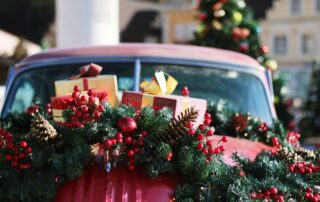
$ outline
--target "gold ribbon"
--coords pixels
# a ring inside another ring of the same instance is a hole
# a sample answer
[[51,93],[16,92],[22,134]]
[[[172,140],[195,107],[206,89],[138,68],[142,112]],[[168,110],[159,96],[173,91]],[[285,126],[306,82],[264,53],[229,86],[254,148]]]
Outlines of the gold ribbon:
[[140,86],[143,90],[143,92],[148,93],[154,95],[160,95],[171,94],[175,89],[178,83],[178,81],[168,74],[167,74],[162,71],[156,71],[155,74],[154,79],[151,81],[143,81],[140,85]]

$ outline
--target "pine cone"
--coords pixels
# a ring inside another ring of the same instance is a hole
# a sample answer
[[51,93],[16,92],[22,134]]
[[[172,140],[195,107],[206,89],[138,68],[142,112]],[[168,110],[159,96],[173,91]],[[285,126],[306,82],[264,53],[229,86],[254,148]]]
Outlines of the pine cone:
[[54,127],[41,115],[40,114],[36,114],[31,124],[31,132],[35,139],[41,147],[49,146],[49,145],[55,148],[60,148],[63,144],[63,136],[60,134],[58,134]]
[[156,141],[167,143],[168,145],[172,145],[177,144],[179,139],[181,139],[187,132],[188,134],[188,129],[184,126],[189,122],[195,122],[198,116],[198,111],[196,110],[192,107],[193,108],[186,109],[184,113],[183,111],[178,117],[173,119],[170,124],[167,130],[155,136]]
[[313,151],[305,149],[301,147],[295,149],[295,153],[296,153],[301,156],[304,160],[314,160],[316,157],[315,153]]
[[282,159],[286,161],[286,162],[293,163],[300,161],[303,161],[303,159],[300,155],[293,151],[288,151],[287,147],[282,149],[277,152],[277,157],[280,159]]

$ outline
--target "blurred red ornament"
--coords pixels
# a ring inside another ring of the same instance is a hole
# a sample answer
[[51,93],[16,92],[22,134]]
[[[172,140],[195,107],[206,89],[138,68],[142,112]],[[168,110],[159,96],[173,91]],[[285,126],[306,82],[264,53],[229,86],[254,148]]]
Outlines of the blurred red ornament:
[[268,54],[269,52],[269,47],[265,45],[264,45],[260,47],[260,52],[263,54]]
[[132,133],[133,131],[137,129],[137,125],[135,120],[133,118],[125,116],[126,117],[122,117],[117,123],[117,125],[120,130],[120,131],[124,132],[128,134]]

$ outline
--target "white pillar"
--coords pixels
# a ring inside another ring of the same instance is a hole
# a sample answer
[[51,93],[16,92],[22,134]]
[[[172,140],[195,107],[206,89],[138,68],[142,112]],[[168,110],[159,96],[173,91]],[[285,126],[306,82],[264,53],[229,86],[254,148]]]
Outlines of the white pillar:
[[56,15],[57,37],[57,47],[75,47],[79,46],[102,45],[110,45],[119,43],[119,0],[56,0]]

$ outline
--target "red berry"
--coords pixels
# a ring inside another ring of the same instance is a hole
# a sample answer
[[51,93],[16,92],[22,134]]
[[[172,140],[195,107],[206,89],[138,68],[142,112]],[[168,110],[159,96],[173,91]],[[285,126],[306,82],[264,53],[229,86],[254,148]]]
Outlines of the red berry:
[[126,137],[125,139],[125,143],[128,144],[130,144],[132,142],[132,138],[130,137]]
[[303,168],[299,168],[299,173],[301,174],[305,174],[305,169]]
[[90,96],[89,99],[89,103],[94,103],[96,99],[94,98],[96,97]]
[[14,167],[18,166],[18,162],[17,161],[13,161],[12,160],[11,165]]
[[200,134],[197,135],[197,139],[200,141],[202,141],[204,139],[204,135],[200,133]]
[[131,171],[135,170],[135,166],[133,165],[129,165],[129,167],[128,167],[130,171]]
[[22,141],[21,143],[20,141],[20,147],[25,148],[28,146],[27,142],[26,141]]
[[192,136],[193,135],[194,135],[196,131],[193,129],[189,129],[188,132],[188,134]]
[[214,134],[214,130],[212,129],[211,129],[207,131],[207,136],[212,136]]
[[[209,152],[207,148],[205,148],[201,151],[206,155],[210,153]],[[209,147],[209,149],[210,149],[210,148]]]
[[257,194],[254,192],[253,191],[250,195],[251,198],[253,199],[257,199]]
[[270,188],[270,192],[272,195],[276,195],[278,193],[278,189],[276,187],[272,187]]
[[98,111],[94,111],[94,113],[93,114],[95,119],[99,119],[101,117],[101,113]]
[[222,142],[227,142],[228,140],[229,139],[225,136],[224,135],[221,139]]
[[134,153],[139,153],[140,149],[137,147],[134,148]]
[[193,127],[193,123],[191,122],[187,122],[189,123],[185,123],[187,124],[185,125],[188,129],[192,129]]
[[142,137],[146,137],[148,134],[148,132],[146,131],[141,131],[141,133]]
[[73,115],[78,118],[81,116],[82,116],[82,112],[78,111]]
[[11,161],[13,158],[11,154],[8,154],[4,157],[9,161]]
[[93,89],[89,89],[87,93],[89,96],[94,96],[94,92],[95,93]]
[[214,149],[211,147],[209,147],[208,151],[210,154],[214,153]]
[[215,154],[220,154],[220,149],[219,148],[215,148],[214,151]]
[[123,137],[122,133],[117,133],[116,136],[117,140],[124,138]]
[[19,154],[19,158],[22,159],[24,159],[26,156],[26,154],[21,152]]
[[30,154],[31,152],[32,154],[32,148],[31,147],[27,147],[26,149],[26,153]]
[[279,202],[283,202],[284,201],[284,197],[281,195],[277,197],[279,198],[277,199]]
[[74,92],[80,92],[81,90],[79,86],[75,85],[74,88]]
[[311,174],[313,172],[311,168],[307,168],[305,169],[306,173]]
[[210,119],[205,119],[203,123],[208,126],[210,125],[212,120]]
[[205,113],[205,119],[211,119],[211,114],[209,113]]
[[311,196],[311,194],[307,192],[307,194],[306,192],[304,198],[307,199],[309,199]]
[[200,127],[198,128],[202,131],[205,130],[206,126],[202,124],[198,126]]
[[109,139],[105,141],[105,144],[108,146],[106,147],[110,147],[109,148],[113,145],[111,140]]
[[117,142],[115,138],[113,138],[111,139],[112,145],[115,145]]
[[103,105],[99,105],[98,108],[99,111],[102,112],[104,111],[104,109]]
[[129,163],[132,165],[134,165],[135,161],[133,158],[131,159],[129,159]]
[[207,146],[211,147],[212,145],[212,141],[211,140],[207,140],[206,142]]
[[311,187],[307,187],[306,192],[308,193],[312,193],[312,191],[313,191]]
[[72,94],[72,98],[77,99],[79,97],[80,93],[78,92],[73,92]]
[[81,101],[83,102],[87,101],[87,100],[86,96],[82,95],[80,98]]
[[129,157],[133,157],[134,155],[134,151],[133,150],[129,150],[128,153],[128,154]]
[[78,109],[74,106],[71,106],[71,110],[72,112],[76,112],[77,110]]
[[220,152],[224,152],[225,151],[225,147],[223,145],[219,146],[219,148]]
[[19,156],[18,155],[14,155],[13,158],[14,161],[18,161],[19,160]]
[[84,105],[82,106],[81,107],[81,111],[83,112],[87,112],[88,110],[88,106]]
[[204,146],[203,143],[199,143],[197,147],[199,150],[203,150]]
[[24,164],[20,164],[19,167],[20,171],[21,170],[26,168]]
[[208,164],[210,163],[210,160],[206,159],[205,163]]

